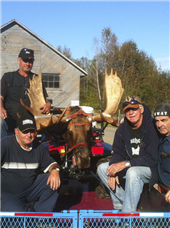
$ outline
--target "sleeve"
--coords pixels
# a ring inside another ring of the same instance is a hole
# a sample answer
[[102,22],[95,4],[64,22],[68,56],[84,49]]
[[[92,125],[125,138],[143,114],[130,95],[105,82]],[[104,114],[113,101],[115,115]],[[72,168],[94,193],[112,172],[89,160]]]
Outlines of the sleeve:
[[41,157],[40,166],[41,171],[46,172],[47,172],[50,166],[55,163],[57,164],[57,163],[50,155],[48,151],[43,145],[42,143],[39,147],[40,152],[39,150],[39,152]]
[[6,85],[5,74],[4,74],[1,79],[0,81],[1,85],[1,88],[0,95],[5,98],[6,96]]
[[3,160],[5,155],[5,145],[4,140],[5,139],[1,140],[1,164],[2,162],[1,166],[3,164]]

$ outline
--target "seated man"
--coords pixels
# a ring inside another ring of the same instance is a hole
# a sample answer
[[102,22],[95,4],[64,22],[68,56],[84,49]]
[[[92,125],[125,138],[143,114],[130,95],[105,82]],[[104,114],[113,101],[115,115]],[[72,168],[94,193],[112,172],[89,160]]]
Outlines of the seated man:
[[[159,105],[155,108],[154,115],[155,121],[157,128],[161,135],[160,136],[159,152],[158,169],[158,178],[159,182],[169,188],[170,188],[170,104],[168,104],[164,103]],[[170,204],[170,191],[168,191],[165,196],[165,200]],[[167,205],[169,208],[170,210],[170,205]]]
[[42,144],[38,145],[34,142],[36,128],[36,124],[34,119],[32,116],[25,114],[17,121],[17,127],[15,130],[15,135],[9,136],[1,140],[1,211],[31,211],[31,209],[27,207],[28,203],[33,203],[34,201],[34,206],[32,207],[32,211],[47,212],[53,211],[56,202],[59,195],[60,179],[60,170],[59,166],[56,161],[52,158]]
[[[120,125],[116,132],[112,148],[112,157],[110,161],[99,165],[97,171],[100,178],[104,185],[110,190],[110,194],[113,201],[114,209],[122,210],[122,212],[133,212],[137,210],[137,206],[145,183],[149,183],[149,190],[157,181],[157,173],[158,151],[159,138],[158,137],[157,132],[154,126],[154,122],[149,109],[146,105],[142,104],[139,98],[135,96],[128,96],[123,103],[123,110],[125,114],[124,122]],[[125,189],[122,188],[119,183],[119,179],[124,177],[126,178],[125,183]]]

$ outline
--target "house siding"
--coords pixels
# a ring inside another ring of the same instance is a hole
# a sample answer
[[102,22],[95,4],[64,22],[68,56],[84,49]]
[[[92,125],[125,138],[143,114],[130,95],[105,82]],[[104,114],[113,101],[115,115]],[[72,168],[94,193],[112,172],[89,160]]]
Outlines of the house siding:
[[35,61],[31,72],[38,74],[39,72],[44,73],[54,73],[60,75],[60,88],[46,88],[49,96],[48,98],[53,100],[53,106],[58,107],[66,107],[71,105],[71,100],[80,100],[80,77],[88,74],[77,66],[71,61],[65,57],[50,45],[32,33],[20,24],[13,20],[11,27],[9,23],[6,30],[4,26],[0,36],[1,38],[1,67],[0,65],[1,77],[5,73],[10,71],[14,71],[18,69],[18,65],[17,58],[20,51],[23,47],[26,47],[34,50]]

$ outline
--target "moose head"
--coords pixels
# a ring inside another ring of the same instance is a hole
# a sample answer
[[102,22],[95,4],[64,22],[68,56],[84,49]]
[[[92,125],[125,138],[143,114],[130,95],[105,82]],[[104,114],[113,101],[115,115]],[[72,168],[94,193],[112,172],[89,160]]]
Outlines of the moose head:
[[111,73],[112,74],[108,75],[105,69],[105,81],[106,95],[107,103],[105,111],[102,113],[100,110],[100,114],[93,115],[91,114],[87,114],[78,106],[66,108],[61,114],[42,114],[39,107],[46,103],[43,94],[41,79],[41,72],[38,76],[34,75],[32,80],[30,80],[30,87],[28,90],[28,94],[30,101],[30,107],[28,107],[21,101],[21,105],[34,115],[37,127],[37,131],[42,131],[52,126],[59,125],[59,123],[62,128],[62,124],[67,124],[65,136],[69,149],[67,153],[71,151],[73,152],[73,165],[77,165],[79,169],[84,169],[90,167],[90,154],[91,154],[89,146],[92,138],[92,122],[96,122],[100,123],[102,122],[106,122],[112,125],[117,126],[116,118],[112,118],[112,115],[116,112],[123,93],[123,90],[120,78],[117,77],[117,73],[113,74],[113,69],[111,69]]

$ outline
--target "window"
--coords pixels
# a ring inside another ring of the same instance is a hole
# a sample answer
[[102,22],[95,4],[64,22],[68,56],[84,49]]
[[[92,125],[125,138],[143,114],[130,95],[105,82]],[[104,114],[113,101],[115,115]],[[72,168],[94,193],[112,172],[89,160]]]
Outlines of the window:
[[60,77],[59,74],[47,73],[43,73],[42,75],[42,79],[45,87],[48,88],[60,88],[60,79],[59,81]]

